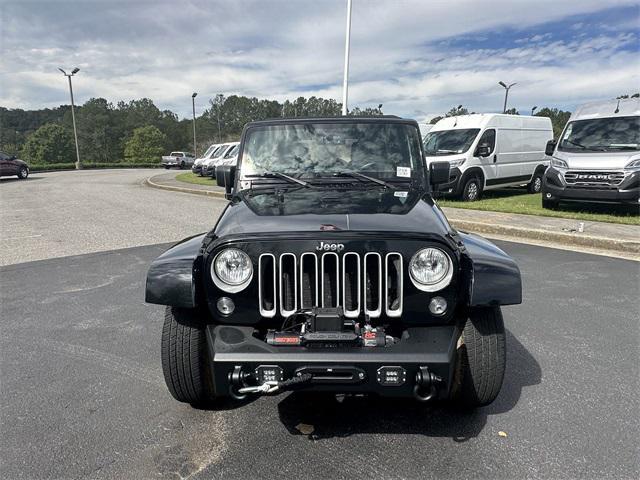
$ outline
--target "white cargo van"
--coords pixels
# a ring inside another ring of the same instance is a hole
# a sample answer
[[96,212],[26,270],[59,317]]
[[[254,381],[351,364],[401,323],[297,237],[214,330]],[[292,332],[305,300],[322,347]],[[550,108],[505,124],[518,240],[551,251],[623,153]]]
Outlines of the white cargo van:
[[558,142],[548,142],[547,154],[552,155],[551,165],[545,174],[543,184],[542,207],[547,208],[555,208],[562,201],[627,203],[637,205],[640,200],[640,97],[591,103],[578,107],[571,116]]
[[531,194],[541,191],[542,177],[550,159],[545,154],[545,147],[548,141],[554,139],[551,121],[548,117],[526,116],[499,114],[472,114],[445,118],[436,123],[423,139],[427,164],[438,161],[449,161],[451,168],[450,182],[439,188],[444,194],[459,197],[467,201],[476,201],[484,190],[513,186],[527,185]]

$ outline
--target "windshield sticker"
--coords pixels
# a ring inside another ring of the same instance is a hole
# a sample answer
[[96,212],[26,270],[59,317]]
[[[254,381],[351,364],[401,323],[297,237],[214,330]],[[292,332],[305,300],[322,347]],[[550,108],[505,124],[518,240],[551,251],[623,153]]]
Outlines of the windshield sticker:
[[397,169],[396,176],[399,177],[411,177],[411,168],[407,167],[402,167],[398,166]]
[[573,125],[571,123],[567,128],[564,135],[563,140],[567,140],[571,134],[572,132]]
[[402,198],[406,198],[408,194],[408,192],[406,191],[396,191],[395,193],[394,191],[394,196],[397,197]]

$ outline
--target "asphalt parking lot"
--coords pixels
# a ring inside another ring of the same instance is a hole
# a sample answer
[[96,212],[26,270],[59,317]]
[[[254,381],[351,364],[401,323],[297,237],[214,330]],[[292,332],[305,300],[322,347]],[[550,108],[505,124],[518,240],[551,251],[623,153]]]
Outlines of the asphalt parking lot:
[[[639,391],[638,338],[640,262],[505,242],[496,242],[519,262],[524,282],[524,304],[504,309],[508,347],[508,367],[503,389],[495,404],[468,415],[437,404],[428,408],[414,403],[362,398],[330,399],[289,394],[259,399],[238,409],[196,410],[174,401],[164,386],[159,357],[162,307],[144,304],[144,280],[148,263],[176,239],[212,227],[223,201],[156,190],[139,186],[145,171],[59,173],[26,184],[0,184],[3,206],[8,192],[29,198],[22,223],[5,224],[10,214],[2,212],[2,263],[0,274],[1,363],[0,478],[617,478],[638,478]],[[63,226],[35,208],[56,216],[56,207],[82,195],[86,203],[81,209],[68,211]],[[40,221],[50,221],[40,240],[32,240]],[[11,238],[21,235],[30,247],[23,253]],[[84,255],[67,256],[71,244]],[[66,229],[69,241],[57,244]]]

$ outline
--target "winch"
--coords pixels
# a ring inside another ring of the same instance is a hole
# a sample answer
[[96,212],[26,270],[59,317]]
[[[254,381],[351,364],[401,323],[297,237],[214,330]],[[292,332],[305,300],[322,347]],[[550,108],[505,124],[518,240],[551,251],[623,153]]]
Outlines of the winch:
[[327,348],[341,346],[383,347],[390,343],[394,343],[394,338],[386,334],[384,328],[380,326],[373,327],[366,319],[363,326],[355,320],[346,318],[341,307],[325,308],[315,307],[311,309],[297,311],[285,320],[280,330],[268,330],[265,340],[269,345],[282,346],[295,346],[320,347]]

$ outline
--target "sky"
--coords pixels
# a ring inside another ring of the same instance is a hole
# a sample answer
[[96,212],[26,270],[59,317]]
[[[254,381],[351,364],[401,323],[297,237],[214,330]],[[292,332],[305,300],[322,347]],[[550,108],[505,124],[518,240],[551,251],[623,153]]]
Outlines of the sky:
[[[0,107],[29,109],[52,108],[69,102],[67,82],[57,68],[81,68],[73,80],[76,104],[101,96],[112,102],[149,97],[162,109],[170,109],[182,117],[191,116],[191,92],[198,92],[196,107],[198,115],[208,108],[208,100],[218,93],[243,95],[280,100],[314,95],[341,101],[347,0],[323,0],[89,1],[62,1],[0,0]],[[461,104],[473,112],[500,112],[505,90],[496,82],[517,83],[509,92],[509,106],[527,114],[533,106],[547,106],[570,110],[583,103],[640,91],[640,2],[624,0],[353,0],[349,89],[349,106],[369,107],[383,104],[383,112],[425,121]]]

